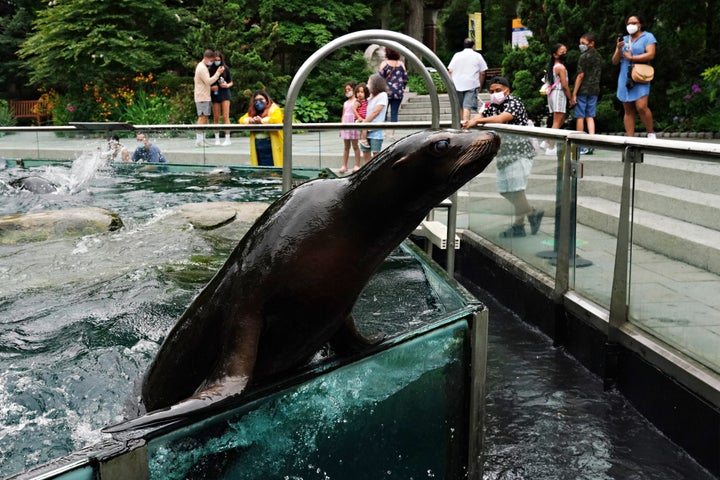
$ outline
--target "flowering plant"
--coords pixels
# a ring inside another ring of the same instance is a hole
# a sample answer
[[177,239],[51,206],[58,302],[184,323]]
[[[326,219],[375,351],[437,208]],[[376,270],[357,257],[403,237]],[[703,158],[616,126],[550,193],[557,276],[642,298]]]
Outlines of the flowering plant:
[[702,78],[692,82],[689,87],[685,84],[676,84],[669,89],[668,93],[670,98],[669,106],[673,116],[673,120],[670,129],[684,131],[716,131],[720,129],[720,117],[716,113],[720,104],[720,99],[718,95],[720,91],[720,66],[715,66],[706,70],[701,74]]

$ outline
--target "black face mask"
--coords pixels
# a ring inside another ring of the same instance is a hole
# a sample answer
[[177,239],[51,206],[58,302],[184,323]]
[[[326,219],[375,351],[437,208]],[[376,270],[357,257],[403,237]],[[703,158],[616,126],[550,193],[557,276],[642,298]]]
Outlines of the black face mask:
[[562,63],[566,63],[567,59],[567,54],[563,54],[558,56],[559,59]]

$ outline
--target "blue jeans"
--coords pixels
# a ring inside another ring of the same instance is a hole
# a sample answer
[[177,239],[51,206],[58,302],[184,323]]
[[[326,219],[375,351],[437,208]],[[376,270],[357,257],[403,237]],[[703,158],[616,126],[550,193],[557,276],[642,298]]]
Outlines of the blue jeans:
[[388,112],[389,117],[391,122],[398,122],[398,117],[400,106],[402,102],[402,99],[389,99]]
[[263,166],[274,166],[273,160],[271,142],[270,138],[260,138],[262,139],[255,138],[255,148],[257,155],[258,161],[258,165]]

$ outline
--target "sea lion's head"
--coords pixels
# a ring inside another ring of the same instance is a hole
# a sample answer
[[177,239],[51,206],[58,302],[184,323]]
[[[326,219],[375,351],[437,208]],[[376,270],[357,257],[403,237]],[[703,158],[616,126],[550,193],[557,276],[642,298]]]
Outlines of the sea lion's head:
[[57,192],[57,186],[48,180],[41,177],[33,176],[28,176],[13,180],[9,183],[13,188],[41,194]]
[[395,198],[401,197],[416,204],[420,208],[429,208],[450,195],[486,168],[498,152],[501,142],[499,135],[492,131],[443,129],[429,129],[412,134],[394,143],[380,153],[365,167],[356,174],[358,181],[374,185],[374,191]]

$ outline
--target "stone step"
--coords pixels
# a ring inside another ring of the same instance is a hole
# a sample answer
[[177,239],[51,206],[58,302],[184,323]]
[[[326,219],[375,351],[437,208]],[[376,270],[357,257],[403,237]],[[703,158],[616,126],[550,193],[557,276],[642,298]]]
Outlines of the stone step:
[[[639,208],[634,209],[633,243],[663,255],[709,271],[720,275],[720,231],[679,219],[669,217]],[[577,204],[577,218],[579,223],[610,235],[617,235],[618,218],[620,206],[618,202],[596,197],[579,197]],[[459,199],[458,211],[460,217],[472,212],[487,212],[507,215],[509,220],[512,214],[509,203],[495,192],[476,192],[465,192]],[[546,209],[546,216],[554,213],[555,197],[551,195],[533,194],[528,189],[528,199],[533,206]]]
[[[720,231],[720,195],[642,180],[636,180],[634,202],[635,208],[654,213],[673,219],[682,220],[686,222]],[[622,179],[615,177],[585,177],[577,188],[579,197],[599,198],[610,201],[617,202],[621,195]]]

